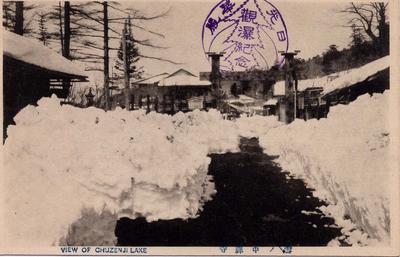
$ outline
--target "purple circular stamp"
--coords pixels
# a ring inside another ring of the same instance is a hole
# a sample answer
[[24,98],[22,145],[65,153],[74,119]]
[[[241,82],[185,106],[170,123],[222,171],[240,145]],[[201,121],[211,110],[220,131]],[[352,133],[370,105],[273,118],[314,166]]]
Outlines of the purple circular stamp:
[[223,0],[214,6],[204,22],[202,30],[202,41],[204,52],[226,52],[221,59],[221,71],[243,71],[257,69],[267,69],[276,64],[282,64],[285,58],[279,54],[279,51],[287,52],[289,45],[288,34],[286,26],[282,16],[278,9],[267,0]]

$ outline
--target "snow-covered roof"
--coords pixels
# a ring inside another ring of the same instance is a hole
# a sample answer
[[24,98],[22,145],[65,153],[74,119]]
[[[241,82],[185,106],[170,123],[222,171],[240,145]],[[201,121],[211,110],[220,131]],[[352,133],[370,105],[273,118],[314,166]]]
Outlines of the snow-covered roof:
[[237,110],[245,113],[249,112],[249,107],[247,106],[239,106],[233,103],[228,103],[229,106]]
[[263,107],[261,106],[256,106],[246,105],[240,106],[236,103],[228,103],[229,106],[237,110],[238,111],[245,113],[255,113],[257,111],[262,111],[263,109]]
[[390,59],[388,55],[384,57],[376,60],[365,65],[361,67],[349,70],[346,74],[342,75],[328,83],[324,87],[324,94],[327,94],[339,89],[345,88],[365,80],[379,72],[384,70],[388,68],[390,64]]
[[[303,91],[308,88],[313,87],[323,87],[330,81],[334,78],[340,75],[337,74],[344,74],[344,72],[340,72],[342,73],[337,73],[322,77],[315,78],[313,79],[299,80],[298,83],[298,91]],[[285,95],[285,81],[279,81],[274,84],[274,92],[273,92],[275,96],[280,95]]]
[[48,70],[81,77],[87,77],[87,75],[83,68],[69,60],[65,58],[53,50],[43,45],[36,41],[19,35],[5,30],[3,28],[3,55],[7,56],[14,59],[30,64],[43,68]]
[[263,103],[265,104],[262,105],[276,105],[278,102],[278,100],[274,98],[273,98],[271,99],[270,99]]
[[198,77],[191,73],[183,69],[179,69],[179,70],[175,72],[163,79],[159,81],[159,82],[158,86],[162,87],[175,86],[209,86],[212,84],[208,81],[201,81]]
[[165,78],[169,76],[169,73],[163,73],[156,75],[143,79],[134,82],[134,83],[139,84],[154,84]]
[[250,104],[255,103],[255,99],[251,97],[249,97],[245,95],[238,95],[238,98],[234,98],[230,99],[227,100],[228,103],[240,103],[245,105],[246,104]]
[[[347,87],[355,84],[362,81],[375,74],[389,67],[390,59],[389,61],[389,56],[385,56],[385,57],[378,59],[367,64],[361,67],[339,72],[318,78],[303,80],[298,80],[298,91],[303,91],[310,87],[322,87],[324,91],[323,90],[323,94],[327,94],[335,90]],[[279,81],[274,84],[274,95],[285,95],[285,81]]]

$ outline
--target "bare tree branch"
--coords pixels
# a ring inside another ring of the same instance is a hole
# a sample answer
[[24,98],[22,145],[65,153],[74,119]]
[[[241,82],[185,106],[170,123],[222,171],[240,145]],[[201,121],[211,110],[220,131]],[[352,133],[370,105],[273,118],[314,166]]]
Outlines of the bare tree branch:
[[[125,9],[130,11],[131,12],[127,14],[132,14],[134,15],[129,18],[132,20],[152,20],[160,18],[165,16],[170,12],[171,8],[170,8],[164,12],[153,16],[146,16],[138,14],[137,10],[132,9],[130,8]],[[123,20],[127,18],[125,18],[112,18],[108,20]]]
[[127,15],[130,15],[130,13],[126,11],[116,7],[115,5],[109,5],[109,7],[115,10],[123,13]]
[[101,20],[101,18],[94,18],[86,13],[87,12],[84,12],[78,9],[74,9],[70,11],[74,14],[79,14],[89,19],[98,23],[99,24],[104,25],[104,24]]
[[132,24],[132,26],[140,29],[146,32],[150,33],[154,35],[156,35],[160,37],[165,38],[165,36],[163,34],[159,33],[149,30],[148,30],[141,26],[134,24]]
[[149,59],[157,60],[170,63],[172,64],[181,65],[185,63],[180,63],[166,59],[159,57],[149,56],[140,54],[139,56],[142,58]]
[[[101,35],[95,35],[80,33],[76,33],[73,35],[78,36],[90,37],[99,38],[103,38],[103,36]],[[109,36],[110,39],[120,39],[117,37]]]
[[145,40],[134,40],[136,39],[132,40],[136,43],[140,44],[140,45],[154,48],[161,49],[168,49],[168,47],[161,46],[155,45],[149,42],[151,41],[147,39]]

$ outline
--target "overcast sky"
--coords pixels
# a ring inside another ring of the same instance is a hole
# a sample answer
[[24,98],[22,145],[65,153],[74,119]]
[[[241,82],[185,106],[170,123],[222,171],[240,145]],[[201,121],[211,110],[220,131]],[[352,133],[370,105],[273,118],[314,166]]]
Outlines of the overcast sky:
[[[195,1],[173,0],[159,0],[155,1],[147,0],[121,2],[121,8],[128,7],[136,9],[148,16],[159,14],[169,9],[167,16],[155,20],[145,21],[136,21],[139,25],[151,30],[165,34],[164,39],[135,28],[134,35],[137,39],[150,39],[152,43],[168,47],[168,49],[157,49],[139,46],[139,50],[144,54],[168,59],[184,64],[178,65],[141,58],[139,65],[144,67],[146,76],[153,75],[165,72],[171,73],[180,68],[184,68],[196,74],[201,71],[210,71],[210,65],[205,57],[202,45],[202,26],[207,16],[219,0],[199,0]],[[307,1],[269,0],[280,12],[287,27],[290,49],[302,50],[298,57],[306,59],[322,53],[327,49],[330,44],[337,44],[340,48],[347,47],[350,41],[350,29],[342,26],[347,22],[345,16],[337,12],[349,3],[345,1]],[[41,5],[45,8],[58,3],[53,1],[46,1]],[[112,65],[117,52],[113,50],[110,54]],[[118,40],[114,40],[110,45],[116,47],[120,44]],[[96,76],[98,80],[102,82],[102,76]]]
[[[183,67],[196,74],[200,71],[206,71],[210,70],[210,65],[204,55],[202,45],[201,36],[203,23],[210,11],[218,2],[209,0],[205,1],[160,1],[156,3],[142,2],[138,2],[129,5],[149,14],[158,13],[171,8],[167,16],[158,20],[142,22],[142,24],[154,30],[164,33],[165,39],[159,39],[156,37],[151,37],[155,43],[158,43],[170,47],[166,50],[159,50],[142,48],[143,53],[164,57],[185,64],[179,65],[173,65],[156,61],[142,60],[141,62],[145,67],[146,72],[152,74],[156,74],[164,72],[172,72],[181,67]],[[347,3],[338,1],[306,1],[272,1],[270,2],[273,3],[282,15],[286,24],[290,41],[290,49],[295,49],[302,50],[298,57],[306,59],[314,56],[320,54],[327,49],[330,44],[337,44],[340,48],[347,47],[350,41],[350,29],[342,26],[346,23],[345,17],[336,11],[343,9]],[[138,36],[144,36],[138,30]]]

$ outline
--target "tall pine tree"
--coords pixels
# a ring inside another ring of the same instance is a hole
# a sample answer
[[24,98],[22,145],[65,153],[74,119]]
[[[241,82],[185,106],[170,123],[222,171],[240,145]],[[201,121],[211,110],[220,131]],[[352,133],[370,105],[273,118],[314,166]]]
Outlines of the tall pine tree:
[[[137,63],[140,58],[140,54],[134,38],[132,30],[132,26],[130,16],[125,21],[125,28],[126,34],[121,36],[125,36],[126,46],[126,64],[128,68],[128,82],[131,78],[140,79],[143,72],[142,68],[137,67]],[[120,45],[118,52],[118,57],[115,64],[115,67],[117,71],[117,79],[123,78],[124,66],[123,52],[122,39]]]

